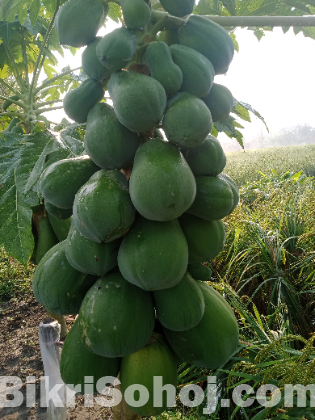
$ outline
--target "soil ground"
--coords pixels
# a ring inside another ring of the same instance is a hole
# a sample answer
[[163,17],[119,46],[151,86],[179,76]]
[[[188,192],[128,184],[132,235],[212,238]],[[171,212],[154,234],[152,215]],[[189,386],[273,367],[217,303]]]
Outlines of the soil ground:
[[[23,394],[23,404],[15,408],[0,408],[0,419],[7,420],[28,420],[47,419],[47,409],[40,406],[39,402],[40,398],[40,378],[44,375],[39,343],[38,328],[40,322],[47,318],[47,314],[43,307],[36,302],[35,298],[27,296],[25,300],[13,299],[9,302],[1,303],[0,310],[0,376],[16,376],[22,379],[23,385],[20,390]],[[111,409],[102,407],[95,402],[93,407],[89,408],[84,406],[84,396],[77,396],[76,399],[75,407],[68,408],[68,420],[81,420],[86,419],[90,420],[103,419],[112,420],[112,413]],[[36,401],[35,406],[30,408],[26,407],[25,389],[25,380],[26,376],[36,376]],[[66,317],[67,326],[69,327],[73,321],[73,316]],[[0,389],[0,402],[2,399]]]

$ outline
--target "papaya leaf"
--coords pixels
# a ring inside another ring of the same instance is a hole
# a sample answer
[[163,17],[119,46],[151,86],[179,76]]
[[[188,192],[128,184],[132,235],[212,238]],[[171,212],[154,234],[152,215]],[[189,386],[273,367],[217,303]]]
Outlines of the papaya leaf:
[[108,17],[117,23],[120,23],[122,19],[122,15],[120,7],[118,4],[111,2],[109,4],[109,8]]
[[251,122],[250,114],[249,113],[248,109],[244,107],[236,100],[235,99],[234,105],[232,111],[232,113],[236,114],[239,118],[243,119],[244,121]]
[[264,118],[261,116],[259,112],[254,109],[251,105],[241,101],[238,101],[239,105],[244,108],[251,112],[258,118],[263,122],[269,134],[269,129],[266,123]]
[[40,11],[41,5],[41,4],[40,0],[33,0],[31,5],[30,8],[30,20],[33,27],[35,25]]
[[69,152],[69,157],[73,157],[78,156],[83,154],[84,150],[83,136],[83,132],[81,131],[83,126],[79,124],[73,124],[63,129],[60,133],[60,138],[63,144],[63,146],[67,148]]

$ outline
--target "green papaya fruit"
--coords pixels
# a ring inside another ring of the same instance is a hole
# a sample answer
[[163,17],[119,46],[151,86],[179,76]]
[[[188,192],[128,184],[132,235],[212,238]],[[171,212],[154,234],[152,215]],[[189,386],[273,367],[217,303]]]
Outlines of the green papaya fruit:
[[137,29],[142,28],[148,23],[150,19],[151,11],[147,3],[143,0],[132,0],[134,1],[126,0],[120,0],[120,5],[123,15],[124,22],[127,28],[132,29]]
[[239,200],[238,188],[234,181],[227,175],[222,173],[215,177],[199,176],[196,177],[197,192],[195,200],[191,207],[186,212],[206,220],[219,220],[231,214],[237,205]]
[[162,123],[162,127],[169,142],[182,147],[195,147],[202,144],[212,129],[212,120],[210,111],[202,100],[187,92],[179,92],[169,101]]
[[234,46],[233,41],[228,32],[218,24],[204,17],[196,15],[191,15],[183,26],[179,30],[179,38],[181,44],[194,49],[206,56],[213,66],[216,74],[222,74],[226,73],[233,58],[234,54]]
[[188,92],[200,98],[206,97],[209,93],[214,80],[215,72],[211,62],[203,55],[194,49],[181,45],[175,44],[170,47],[171,54],[174,62],[181,69],[183,76],[183,81],[180,90],[183,91]]
[[74,269],[68,262],[65,255],[65,240],[51,248],[43,257],[35,270],[33,278],[33,292],[37,301],[49,311],[55,314],[62,315],[76,315],[79,311],[83,299],[86,293],[91,287],[95,283],[96,277],[82,273]]
[[215,369],[224,365],[237,350],[239,343],[238,323],[231,308],[224,298],[214,289],[206,283],[202,282],[197,282],[204,297],[205,303],[205,312],[200,322],[193,328],[183,331],[174,331],[164,328],[164,332],[167,340],[173,350],[179,357],[182,361],[188,361],[194,365],[204,367],[210,369]]
[[74,198],[80,188],[95,172],[99,170],[99,167],[86,155],[78,157],[60,160],[49,165],[42,173],[40,179],[40,190],[45,199],[55,206],[65,209],[71,209],[73,204]]
[[72,223],[72,216],[67,219],[63,220],[56,218],[52,216],[48,213],[48,218],[53,229],[57,237],[60,242],[66,240]]
[[220,121],[226,119],[229,115],[233,107],[234,101],[233,95],[230,90],[226,87],[222,85],[214,83],[208,95],[203,99],[205,103],[209,109],[211,113],[213,122]]
[[17,101],[21,100],[20,99],[20,97],[16,95],[14,95],[10,97],[10,99],[4,100],[2,106],[3,111],[6,111],[8,107],[12,104],[12,101],[9,100],[11,99]]
[[155,128],[154,131],[154,137],[152,138],[158,138],[162,140],[164,140],[164,137],[162,131],[159,129]]
[[107,34],[97,43],[96,50],[96,54],[101,64],[107,68],[111,72],[116,70],[120,70],[126,67],[132,58],[136,51],[137,44],[137,40],[135,34],[124,27],[120,27]]
[[176,218],[168,222],[159,222],[148,220],[139,216],[131,229],[124,238],[120,246],[118,256],[118,264],[120,271],[126,280],[145,290],[156,290],[169,288],[175,286],[182,278],[187,269],[188,259],[188,249],[185,237]]
[[120,358],[108,358],[97,355],[93,353],[86,347],[82,341],[79,330],[79,318],[77,318],[71,328],[66,338],[62,349],[60,361],[60,371],[61,377],[65,384],[75,386],[80,385],[82,393],[89,394],[85,390],[85,377],[88,376],[93,378],[93,393],[100,392],[101,388],[97,390],[96,385],[98,381],[105,376],[111,376],[116,377],[119,371],[121,360]]
[[202,219],[193,215],[185,213],[179,218],[179,222],[188,244],[189,260],[189,264],[193,264],[211,261],[221,252],[224,246],[226,236],[224,226],[222,220],[214,220],[210,221]]
[[124,235],[134,222],[135,214],[135,210],[132,204],[129,193],[127,180],[123,174],[117,170],[100,170],[93,175],[81,188],[76,195],[73,208],[73,218],[75,226],[80,233],[86,238],[99,243],[104,242],[110,242]]
[[24,134],[24,132],[21,126],[14,126],[11,130],[12,133],[20,134]]
[[226,156],[219,141],[213,136],[209,135],[203,143],[202,145],[192,148],[186,148],[180,149],[195,176],[215,176],[222,172],[226,164]]
[[103,66],[99,60],[96,54],[96,47],[102,38],[103,37],[96,37],[85,49],[82,54],[82,69],[89,77],[98,81],[101,81],[109,78],[111,73],[110,70]]
[[166,44],[170,46],[173,44],[178,44],[180,43],[178,35],[178,29],[171,29],[167,30],[164,30],[158,33],[156,37],[157,41],[162,41],[166,43]]
[[[163,336],[154,332],[149,342],[140,350],[132,354],[125,356],[122,360],[120,373],[121,387],[123,394],[128,393],[128,387],[138,384],[148,391],[148,399],[145,404],[139,406],[139,404],[128,404],[129,408],[135,413],[142,417],[148,418],[152,416],[157,416],[168,408],[168,400],[166,392],[161,392],[161,400],[159,406],[157,406],[155,396],[154,381],[156,377],[161,378],[161,386],[167,386],[169,384],[176,388],[177,384],[177,367],[176,358]],[[175,405],[175,394],[173,403]]]
[[195,264],[189,264],[188,267],[188,271],[191,276],[196,280],[207,281],[205,280],[210,280],[212,274],[212,270],[207,266],[201,263],[197,263]]
[[150,292],[145,291],[126,281],[120,273],[117,271],[108,274],[100,278],[88,292],[85,297],[79,312],[79,326],[81,338],[86,346],[94,353],[106,357],[121,357],[135,352],[144,347],[149,340],[153,331],[155,320],[153,302]]
[[93,41],[96,35],[107,15],[110,7],[105,3],[101,3],[97,0],[89,0],[88,7],[84,0],[67,0],[60,8],[57,13],[55,21],[55,27],[59,36],[60,45],[69,45],[78,48],[86,45]]
[[106,103],[99,103],[92,108],[88,115],[85,135],[84,140],[85,151],[98,166],[105,169],[120,169],[131,163],[134,158],[136,151],[140,144],[140,138],[138,134],[130,131],[120,123],[116,116],[114,109]]
[[63,100],[64,110],[67,116],[78,123],[85,123],[87,119],[88,112],[102,99],[104,95],[104,91],[100,83],[96,80],[90,78],[85,80],[84,80],[80,86],[67,92]]
[[131,71],[120,71],[112,73],[108,83],[108,90],[114,105],[115,112],[119,121],[130,130],[136,132],[144,132],[152,129],[161,121],[166,107],[167,100],[165,91],[162,85],[156,80],[146,75]]
[[117,266],[117,257],[119,245],[121,241],[118,239],[109,243],[98,243],[83,237],[78,231],[73,224],[72,224],[66,240],[66,247],[65,251],[68,262],[76,269],[79,271],[90,274],[100,276],[104,275],[112,269]]
[[20,119],[16,117],[12,119],[7,129],[7,131],[11,131],[14,126],[15,128],[16,124],[18,124],[20,121]]
[[146,50],[146,60],[150,69],[151,77],[157,80],[161,83],[165,90],[167,95],[170,96],[174,95],[181,87],[183,79],[183,75],[181,69],[173,61],[170,49],[167,44],[161,41],[157,41],[150,43]]
[[39,225],[38,240],[36,249],[35,262],[38,265],[41,260],[48,251],[59,242],[49,221],[47,217],[40,218]]
[[178,17],[182,17],[192,13],[195,4],[195,0],[160,0],[160,2],[164,9],[170,14]]
[[173,331],[183,331],[195,327],[201,320],[203,316],[205,308],[205,304],[203,295],[198,285],[187,271],[184,276],[178,284],[171,288],[153,291],[153,296],[156,312],[159,320],[163,326]]
[[44,201],[45,207],[48,214],[53,217],[63,220],[68,219],[72,216],[72,208],[67,209],[63,209],[55,206],[50,203],[49,201],[45,200]]
[[159,221],[169,221],[178,217],[186,211],[191,205],[195,198],[195,179],[187,163],[177,148],[173,145],[160,139],[151,139],[139,147],[135,157],[134,164],[129,183],[130,193],[131,199],[137,211],[144,217],[150,220]]

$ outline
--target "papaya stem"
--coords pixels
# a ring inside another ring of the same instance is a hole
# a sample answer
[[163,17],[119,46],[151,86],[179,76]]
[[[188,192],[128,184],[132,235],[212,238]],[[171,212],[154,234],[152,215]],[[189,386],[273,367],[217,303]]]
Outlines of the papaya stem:
[[65,338],[68,333],[68,330],[66,324],[65,319],[63,315],[59,315],[52,313],[48,311],[47,312],[49,317],[53,318],[53,319],[57,320],[61,327],[60,335],[60,339]]
[[69,70],[59,74],[54,77],[43,82],[40,86],[35,89],[34,90],[34,94],[36,94],[42,90],[45,87],[49,85],[54,82],[54,81],[59,79],[66,75],[68,75],[77,70],[81,69],[81,67],[77,67],[77,68]]
[[0,84],[1,84],[7,89],[13,93],[17,95],[18,95],[19,92],[18,92],[14,89],[7,83],[2,79],[0,79]]
[[25,114],[20,113],[16,112],[4,112],[6,113],[1,113],[0,115],[1,117],[5,116],[16,117],[20,118],[23,122],[25,118]]
[[20,31],[22,32],[21,35],[22,51],[24,64],[25,70],[25,81],[27,88],[29,85],[29,81],[28,64],[26,48],[25,40],[23,35],[25,31]]
[[41,109],[34,111],[35,115],[38,115],[42,113],[54,110],[61,109],[64,107],[62,106],[58,106],[56,107],[49,107]]
[[24,86],[23,80],[20,73],[19,72],[18,68],[11,51],[10,45],[5,42],[3,42],[6,52],[10,60],[13,64],[13,68],[14,66],[16,80],[20,88],[21,92],[25,93],[26,91],[25,84]]
[[55,99],[57,100],[53,100],[40,103],[35,104],[34,107],[36,109],[40,108],[47,105],[59,102],[63,102],[62,101],[61,99]]
[[22,102],[17,101],[10,98],[11,97],[5,97],[7,96],[0,95],[0,97],[1,99],[8,100],[14,104],[18,105],[19,106],[24,109],[27,109],[27,105],[26,105]]
[[156,23],[158,21],[163,19],[164,21],[164,25],[158,30],[165,29],[177,29],[184,25],[186,21],[185,19],[184,19],[169,15],[167,12],[164,12],[156,10],[152,10],[151,13],[151,19],[152,23]]
[[29,98],[31,98],[35,85],[37,78],[37,72],[41,59],[52,29],[54,24],[55,18],[58,11],[59,10],[60,0],[57,0],[57,2],[55,10],[53,16],[49,25],[46,32],[40,51],[37,59],[35,65],[32,81],[30,87],[29,94]]

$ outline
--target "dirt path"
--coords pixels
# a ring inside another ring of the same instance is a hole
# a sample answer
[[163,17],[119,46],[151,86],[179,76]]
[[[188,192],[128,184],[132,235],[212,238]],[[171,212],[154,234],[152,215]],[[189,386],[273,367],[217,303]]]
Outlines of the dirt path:
[[[7,420],[24,420],[47,419],[47,409],[39,406],[40,392],[40,377],[44,375],[38,336],[38,324],[48,316],[43,307],[36,302],[35,298],[31,297],[26,300],[21,300],[15,299],[0,305],[0,376],[16,376],[22,379],[24,385],[20,391],[24,394],[23,403],[20,407],[12,408],[0,408],[0,418]],[[93,408],[84,407],[84,397],[79,395],[76,399],[76,406],[72,408],[68,408],[68,420],[72,420],[76,419],[81,420],[86,419],[90,420],[103,419],[112,420],[111,410],[100,406],[96,402]],[[25,396],[25,380],[26,376],[36,376],[36,402],[35,407],[30,408],[26,407]],[[70,326],[73,321],[73,317],[66,317],[67,325]]]

